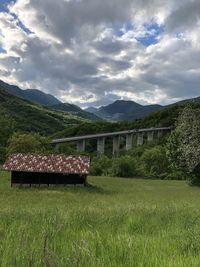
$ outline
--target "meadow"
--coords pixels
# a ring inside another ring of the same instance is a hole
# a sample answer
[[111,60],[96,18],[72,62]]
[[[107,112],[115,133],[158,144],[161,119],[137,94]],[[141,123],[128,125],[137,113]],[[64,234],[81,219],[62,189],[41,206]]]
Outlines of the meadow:
[[7,267],[17,266],[22,267],[58,267],[91,267],[161,267],[177,267],[200,266],[200,188],[192,187],[183,181],[174,181],[112,178],[104,177],[89,177],[90,188],[72,187],[10,188],[10,174],[6,172],[0,172],[0,267]]

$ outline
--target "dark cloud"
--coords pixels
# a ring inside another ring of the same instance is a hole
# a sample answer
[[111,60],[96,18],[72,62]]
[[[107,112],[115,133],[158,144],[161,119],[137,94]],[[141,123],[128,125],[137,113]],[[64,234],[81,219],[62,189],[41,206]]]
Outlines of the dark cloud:
[[188,1],[182,1],[182,3],[181,5],[176,7],[174,11],[170,14],[166,20],[166,26],[169,31],[185,31],[185,29],[191,29],[191,27],[196,27],[200,19],[200,1],[198,0],[192,0]]

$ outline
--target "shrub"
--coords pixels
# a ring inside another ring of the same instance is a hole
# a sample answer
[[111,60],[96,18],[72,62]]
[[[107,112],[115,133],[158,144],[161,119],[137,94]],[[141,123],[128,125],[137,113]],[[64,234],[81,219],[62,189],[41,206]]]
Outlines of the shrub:
[[100,155],[102,156],[98,156],[93,158],[91,163],[90,174],[95,176],[108,175],[110,167],[111,167],[111,161],[113,161],[106,156],[104,155]]
[[128,154],[129,155],[133,157],[134,158],[140,158],[143,154],[145,150],[144,144],[143,146],[136,146],[132,148],[132,149],[127,152]]
[[164,178],[168,180],[187,180],[187,176],[184,172],[180,171],[176,170],[178,171],[170,171],[170,172],[166,174]]
[[137,175],[136,163],[133,157],[126,155],[127,156],[122,156],[118,158],[114,158],[112,164],[111,173],[113,176],[120,177],[132,177],[136,175]]
[[168,173],[169,165],[168,160],[166,154],[166,152],[164,148],[160,146],[158,146],[146,150],[143,154],[141,158],[141,166],[143,170],[144,174],[144,175],[152,177],[158,177],[165,173]]

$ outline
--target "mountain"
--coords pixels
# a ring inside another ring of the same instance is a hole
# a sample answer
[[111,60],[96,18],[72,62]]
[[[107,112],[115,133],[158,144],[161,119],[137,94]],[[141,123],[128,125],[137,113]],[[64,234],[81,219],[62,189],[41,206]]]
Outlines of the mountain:
[[[174,104],[179,104],[194,103],[200,103],[200,95],[199,97],[188,99],[177,102]],[[172,105],[174,105],[173,103]]]
[[58,99],[53,96],[49,94],[47,94],[39,90],[35,89],[29,89],[23,90],[21,89],[17,86],[8,84],[0,80],[0,88],[5,90],[10,93],[16,96],[33,102],[39,104],[43,105],[48,106],[56,105],[62,103]]
[[[178,117],[186,106],[188,102],[184,103],[179,103],[165,107],[160,110],[153,112],[144,118],[139,119],[130,121],[111,122],[107,121],[95,121],[91,123],[84,122],[84,123],[69,126],[62,131],[56,133],[54,136],[55,139],[60,138],[75,136],[91,134],[103,133],[107,133],[115,131],[121,131],[126,130],[143,128],[160,127],[164,127],[175,126]],[[192,102],[193,108],[200,110],[200,102]],[[95,149],[93,145],[91,152]],[[109,137],[108,140],[109,143]]]
[[98,110],[98,108],[93,107],[89,107],[84,110],[90,113],[96,113]]
[[67,125],[76,124],[83,122],[88,120],[82,118],[75,115],[64,113],[51,108],[36,104],[27,100],[20,98],[9,93],[0,87],[0,118],[5,117],[9,120],[14,121],[15,131],[30,132],[37,132],[48,135],[64,129]]
[[106,106],[103,106],[99,108],[91,107],[87,108],[86,111],[94,114],[103,119],[105,119],[109,121],[118,121],[129,120],[127,121],[144,118],[152,113],[160,110],[166,107],[170,107],[176,105],[184,105],[188,103],[200,103],[200,96],[195,98],[183,100],[166,106],[158,105],[159,104],[150,105],[142,105],[137,103],[133,101],[118,100],[113,103]]
[[142,118],[148,115],[152,112],[154,112],[163,108],[163,106],[159,105],[148,105],[144,106],[137,103],[133,101],[118,100],[113,103],[107,106],[103,106],[98,109],[92,108],[86,110],[90,110],[94,112],[93,113],[99,117],[110,121],[114,121],[131,120]]
[[72,114],[89,120],[100,120],[100,118],[94,114],[91,113],[81,109],[81,108],[75,105],[67,103],[61,103],[56,105],[50,106],[53,108],[57,110]]
[[42,105],[49,107],[51,107],[54,109],[59,110],[63,112],[70,113],[73,115],[87,119],[92,120],[96,120],[101,119],[95,115],[83,110],[79,107],[75,105],[66,103],[63,103],[53,96],[49,94],[47,94],[39,90],[35,89],[31,89],[23,90],[18,87],[19,86],[10,85],[0,80],[0,88],[3,89],[9,93],[21,98],[25,100],[28,100],[34,103]]

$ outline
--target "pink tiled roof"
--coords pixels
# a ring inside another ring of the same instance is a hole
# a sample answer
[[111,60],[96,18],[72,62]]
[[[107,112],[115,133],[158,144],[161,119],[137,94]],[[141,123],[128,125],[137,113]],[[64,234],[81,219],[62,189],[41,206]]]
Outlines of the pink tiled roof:
[[85,156],[77,156],[55,155],[44,155],[24,154],[12,154],[8,159],[2,167],[6,170],[14,171],[35,172],[58,173],[82,174],[88,174],[89,172],[90,161],[89,157]]

